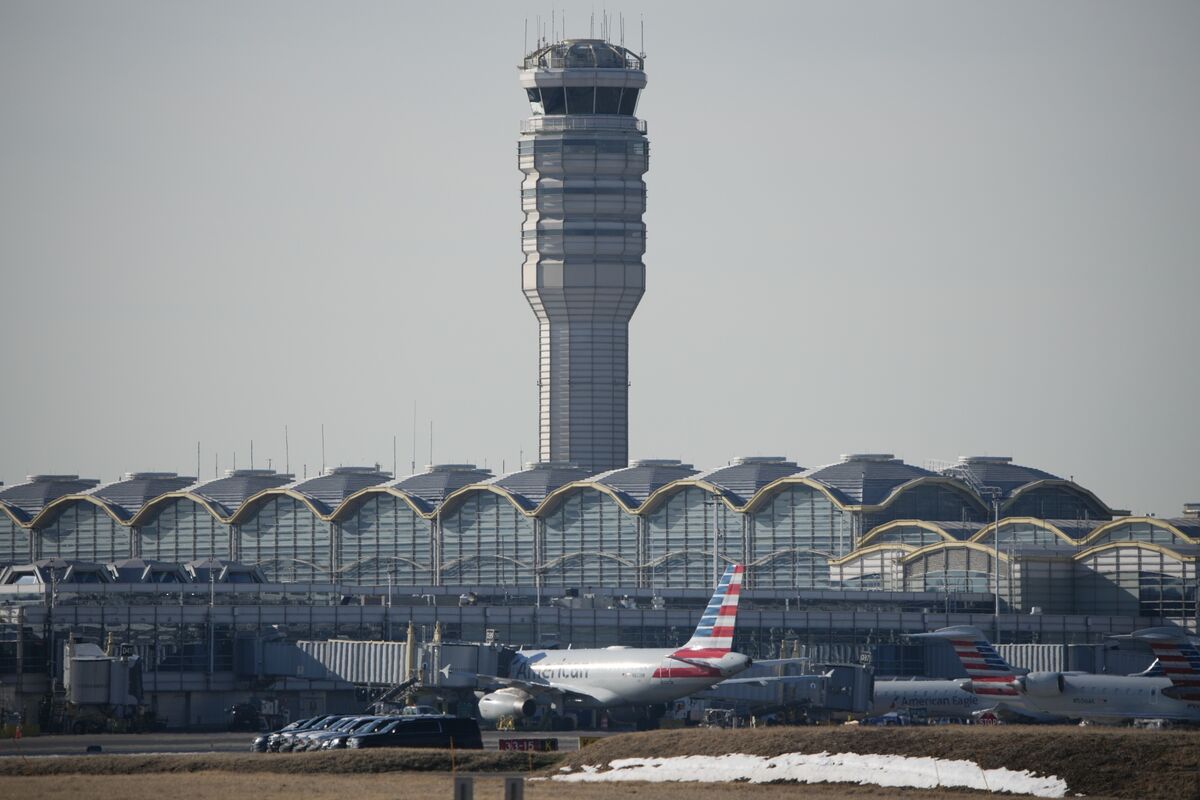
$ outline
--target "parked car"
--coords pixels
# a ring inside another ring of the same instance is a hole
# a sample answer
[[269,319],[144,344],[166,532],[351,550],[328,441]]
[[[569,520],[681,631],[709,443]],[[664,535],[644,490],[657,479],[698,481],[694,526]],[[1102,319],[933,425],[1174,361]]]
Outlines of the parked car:
[[424,705],[413,705],[403,707],[400,713],[404,716],[439,716],[443,713],[432,706]]
[[252,752],[267,752],[271,738],[279,734],[295,730],[316,719],[315,717],[293,721],[277,731],[266,732],[259,735],[254,738],[251,745]]
[[345,746],[354,749],[381,747],[429,748],[447,748],[451,746],[460,749],[482,749],[482,736],[477,722],[472,719],[428,715],[424,716],[401,716],[394,724],[376,733],[351,735],[346,738]]
[[304,740],[308,735],[321,732],[343,723],[352,718],[344,715],[331,715],[314,725],[309,726],[304,729],[287,733],[281,735],[278,741],[277,752],[291,752],[297,744]]
[[374,716],[365,716],[350,719],[347,723],[336,725],[326,731],[318,732],[306,737],[302,745],[295,747],[293,751],[312,751],[322,749],[327,742],[334,738],[341,737],[358,732],[364,732],[376,723],[385,718]]
[[310,745],[315,741],[326,735],[351,731],[364,721],[372,718],[365,715],[355,715],[341,718],[332,725],[324,729],[306,731],[296,735],[292,741],[291,752],[301,752],[310,749]]
[[[398,719],[395,715],[373,719],[358,726],[349,731],[330,734],[321,737],[320,744],[320,749],[342,749],[346,747],[347,740],[350,736],[359,735],[365,735],[382,732],[396,724]],[[308,749],[318,749],[314,745]]]

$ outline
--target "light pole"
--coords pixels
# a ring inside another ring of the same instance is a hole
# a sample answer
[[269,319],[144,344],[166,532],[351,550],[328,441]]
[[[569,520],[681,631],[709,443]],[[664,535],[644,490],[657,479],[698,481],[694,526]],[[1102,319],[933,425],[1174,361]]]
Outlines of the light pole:
[[1000,493],[999,489],[993,488],[990,493],[993,510],[993,557],[994,619],[993,642],[998,644],[1000,640],[1000,568],[999,517]]

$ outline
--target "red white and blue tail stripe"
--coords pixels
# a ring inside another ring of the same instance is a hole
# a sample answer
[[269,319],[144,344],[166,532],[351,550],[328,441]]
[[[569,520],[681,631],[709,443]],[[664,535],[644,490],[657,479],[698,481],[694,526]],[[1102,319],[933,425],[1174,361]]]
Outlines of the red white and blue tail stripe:
[[1167,694],[1181,700],[1192,702],[1200,701],[1200,653],[1192,642],[1183,632],[1176,629],[1156,628],[1133,632],[1130,637],[1147,642],[1152,650],[1164,675],[1172,681],[1174,691]]
[[731,651],[744,568],[740,563],[728,566],[706,608],[696,629],[691,638],[675,655],[691,658],[719,658]]
[[938,630],[928,634],[918,634],[912,638],[942,638],[949,642],[971,681],[971,691],[978,695],[1015,697],[1019,694],[1014,684],[1016,672],[999,654],[979,629],[971,626],[955,626]]

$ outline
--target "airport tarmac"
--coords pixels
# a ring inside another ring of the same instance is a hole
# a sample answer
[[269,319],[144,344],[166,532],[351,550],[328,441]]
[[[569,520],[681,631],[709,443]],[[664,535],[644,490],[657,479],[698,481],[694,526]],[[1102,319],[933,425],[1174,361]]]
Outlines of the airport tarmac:
[[[86,754],[88,746],[99,745],[104,754],[163,754],[229,752],[248,752],[255,733],[243,732],[217,732],[213,733],[177,733],[52,735],[0,740],[0,756],[62,756]],[[610,731],[558,733],[483,731],[484,749],[498,750],[500,738],[557,738],[559,751],[568,752],[578,750],[580,736],[610,736]]]

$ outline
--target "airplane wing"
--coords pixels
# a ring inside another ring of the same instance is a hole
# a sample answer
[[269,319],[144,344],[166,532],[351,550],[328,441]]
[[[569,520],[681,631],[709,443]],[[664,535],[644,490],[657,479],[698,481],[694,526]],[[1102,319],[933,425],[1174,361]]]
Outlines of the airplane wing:
[[[589,705],[605,705],[613,703],[621,699],[612,692],[598,691],[596,687],[589,687],[586,691],[569,684],[555,682],[545,683],[537,683],[519,679],[476,673],[470,673],[474,678],[477,690],[492,691],[503,688],[512,688],[519,689],[533,695],[554,695],[578,704]],[[448,666],[441,671],[448,677],[454,671]],[[463,674],[460,670],[455,674]]]
[[[805,681],[811,681],[824,676],[814,675],[794,675],[790,676],[765,676],[750,678],[733,678],[718,682],[713,686],[734,685],[738,684],[764,686],[775,683],[795,683]],[[760,662],[755,662],[756,666]]]

